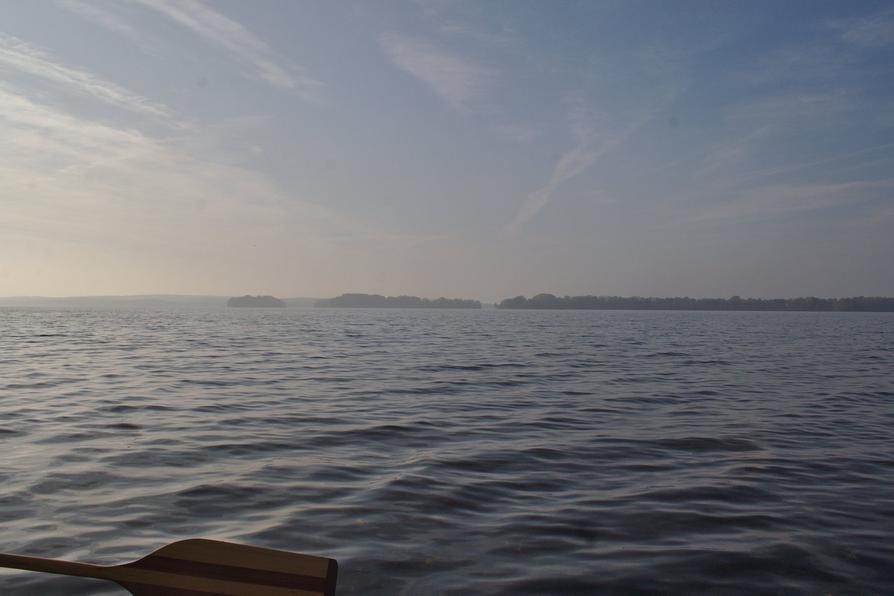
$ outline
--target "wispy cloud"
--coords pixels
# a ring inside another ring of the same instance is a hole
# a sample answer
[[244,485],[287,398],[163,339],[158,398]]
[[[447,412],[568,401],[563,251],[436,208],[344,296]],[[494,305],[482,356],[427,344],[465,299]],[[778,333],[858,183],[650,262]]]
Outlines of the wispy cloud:
[[597,116],[578,99],[566,102],[570,107],[568,116],[575,145],[563,154],[554,165],[549,179],[545,185],[531,192],[506,227],[509,233],[517,233],[550,202],[556,192],[563,184],[585,172],[604,156],[610,153],[624,143],[654,116],[654,110],[641,113],[622,128],[610,124],[607,115]]
[[785,184],[764,186],[747,190],[734,200],[722,205],[705,208],[682,220],[678,220],[675,224],[685,224],[704,223],[725,220],[735,220],[756,218],[777,217],[788,214],[853,206],[877,200],[881,196],[887,196],[894,187],[894,179],[869,181],[862,180],[828,184]]
[[218,12],[199,0],[136,0],[142,5],[156,11],[196,34],[209,43],[223,49],[250,68],[253,74],[273,86],[289,90],[307,101],[316,100],[323,83],[309,75],[302,67],[289,63],[275,52],[266,42],[255,35],[239,23]]
[[540,131],[534,126],[518,123],[508,123],[510,124],[499,125],[495,128],[498,132],[519,143],[529,143],[537,137]]
[[[749,168],[748,153],[759,153],[771,140],[765,138],[763,143],[756,142],[773,128],[767,127],[746,135],[728,144],[715,146],[702,161],[702,166],[694,169],[696,177],[711,181],[706,185],[713,193],[722,193],[734,188],[740,188],[755,181],[770,179],[779,176],[797,174],[802,176],[821,171],[826,176],[867,168],[894,161],[894,157],[891,153],[894,143],[886,143],[838,153],[823,158],[806,160],[794,160],[767,167]],[[722,175],[718,177],[712,175],[719,171]],[[874,155],[880,153],[881,157]]]
[[[777,152],[780,146],[797,142],[801,135],[817,134],[827,130],[829,135],[850,125],[856,114],[873,112],[872,108],[859,94],[833,89],[822,93],[797,91],[765,96],[733,103],[723,110],[722,141],[703,145],[699,150],[703,156],[699,162],[691,166],[694,177],[710,192],[728,194],[730,189],[743,188],[758,180],[784,175],[805,175],[821,166],[824,174],[828,178],[831,164],[842,165],[846,161],[870,152],[889,148],[890,144],[886,143],[865,147],[852,139],[838,144],[835,152],[803,151]],[[771,166],[767,165],[765,156],[775,150],[778,156]]]
[[483,30],[477,27],[467,23],[450,22],[440,26],[439,30],[442,34],[462,38],[494,47],[499,47],[508,48],[520,42],[520,37],[514,31],[508,30],[495,31]]
[[609,149],[615,142],[610,141],[600,148],[594,147],[595,138],[591,124],[579,113],[573,117],[572,131],[576,141],[575,146],[561,156],[554,166],[550,178],[546,184],[530,193],[507,227],[510,232],[515,233],[546,206],[553,194],[562,184],[578,175],[593,165],[600,155]]
[[841,40],[856,46],[866,48],[878,48],[894,44],[894,10],[884,10],[875,14],[863,17],[828,21],[828,27],[837,33]]
[[48,54],[12,36],[0,34],[0,68],[5,67],[61,85],[68,92],[90,97],[115,107],[169,120],[175,116],[170,109],[146,98],[130,92],[118,85],[86,71],[64,65],[55,60]]
[[760,84],[769,83],[781,83],[787,86],[813,84],[822,81],[825,89],[832,85],[840,88],[866,68],[865,58],[869,54],[883,50],[887,46],[894,45],[894,10],[884,10],[867,16],[852,18],[825,20],[817,26],[821,35],[784,45],[765,53],[756,53],[757,59],[753,67],[730,72],[747,82]]
[[3,140],[0,144],[0,150],[5,150],[5,160],[25,160],[29,162],[48,161],[60,164],[68,163],[69,159],[79,163],[85,160],[101,160],[112,155],[121,157],[131,154],[136,150],[145,151],[152,146],[148,138],[138,131],[104,125],[93,121],[78,118],[55,108],[35,102],[14,88],[0,84],[0,123],[3,127]]
[[[205,129],[185,129],[180,135],[161,137],[79,116],[30,96],[9,85],[0,82],[0,226],[4,238],[16,238],[0,251],[0,267],[15,261],[31,284],[57,284],[26,272],[44,267],[49,250],[76,270],[93,272],[93,282],[116,288],[143,288],[147,278],[174,280],[181,284],[210,283],[223,288],[233,283],[233,263],[243,268],[238,284],[293,284],[285,278],[333,279],[339,262],[360,263],[359,268],[373,272],[384,251],[398,259],[417,238],[390,234],[303,197],[285,191],[271,177],[228,159],[216,159],[212,148],[199,155],[192,149],[203,142],[193,136],[206,134]],[[65,282],[76,288],[91,285],[74,274]],[[86,266],[93,259],[105,264]]]
[[126,36],[131,39],[140,39],[142,36],[139,30],[134,27],[119,15],[109,10],[104,6],[96,2],[87,2],[83,0],[58,0],[58,4],[65,9],[106,28]]
[[602,60],[593,60],[590,85],[597,82],[598,96],[576,93],[563,99],[566,124],[570,129],[575,144],[554,162],[548,182],[528,194],[504,229],[509,233],[516,234],[546,207],[563,185],[594,167],[597,163],[623,146],[675,100],[689,82],[685,64],[686,52],[656,46],[643,49],[631,55],[628,67],[621,70],[604,64]]
[[382,47],[395,65],[427,85],[435,94],[452,107],[459,110],[466,110],[472,102],[482,97],[496,75],[496,71],[469,60],[451,54],[425,41],[394,34],[385,34],[380,39]]

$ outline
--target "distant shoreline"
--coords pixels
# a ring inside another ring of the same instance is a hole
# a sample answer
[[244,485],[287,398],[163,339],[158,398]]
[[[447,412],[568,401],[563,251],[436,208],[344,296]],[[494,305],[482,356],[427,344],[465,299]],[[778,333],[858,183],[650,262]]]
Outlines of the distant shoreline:
[[404,295],[400,296],[385,296],[374,294],[347,293],[334,298],[317,300],[315,306],[321,308],[417,308],[440,309],[481,309],[482,305],[478,300],[444,298],[430,299]]
[[282,300],[269,295],[259,295],[257,296],[247,295],[236,297],[232,297],[227,302],[227,306],[231,308],[286,308],[286,303]]
[[894,298],[884,297],[856,297],[835,299],[810,297],[779,299],[742,298],[735,296],[729,299],[715,298],[690,298],[686,297],[670,298],[602,296],[573,296],[558,297],[551,294],[539,294],[529,299],[522,296],[503,300],[495,307],[507,310],[676,310],[699,311],[762,311],[785,312],[894,312]]
[[[529,298],[522,296],[505,299],[495,304],[482,304],[479,300],[441,298],[431,299],[408,296],[389,297],[372,294],[344,294],[334,298],[282,298],[285,308],[378,308],[443,309],[560,310],[640,310],[663,311],[752,311],[779,312],[894,312],[894,298],[884,297],[815,298],[811,297],[770,299],[733,297],[728,299],[679,297],[671,298],[602,296],[557,296],[549,294],[539,294]],[[180,295],[160,295],[79,296],[65,297],[20,296],[0,297],[0,307],[57,308],[160,308],[171,307],[192,309],[227,308],[228,296]]]

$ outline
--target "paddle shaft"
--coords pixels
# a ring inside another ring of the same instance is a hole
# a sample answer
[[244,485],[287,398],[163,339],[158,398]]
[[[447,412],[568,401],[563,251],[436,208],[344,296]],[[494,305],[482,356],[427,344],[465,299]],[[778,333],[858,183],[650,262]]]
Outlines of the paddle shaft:
[[90,564],[57,560],[37,557],[0,553],[0,567],[13,568],[25,570],[84,577],[103,579],[109,579],[106,567]]

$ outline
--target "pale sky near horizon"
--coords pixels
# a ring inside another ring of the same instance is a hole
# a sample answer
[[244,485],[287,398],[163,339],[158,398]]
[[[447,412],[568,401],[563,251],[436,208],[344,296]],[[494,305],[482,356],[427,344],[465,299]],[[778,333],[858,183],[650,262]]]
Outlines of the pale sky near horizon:
[[887,2],[763,1],[371,1],[0,0],[0,296],[170,293],[326,296],[353,291],[494,299],[535,293],[729,297],[894,295],[894,6]]

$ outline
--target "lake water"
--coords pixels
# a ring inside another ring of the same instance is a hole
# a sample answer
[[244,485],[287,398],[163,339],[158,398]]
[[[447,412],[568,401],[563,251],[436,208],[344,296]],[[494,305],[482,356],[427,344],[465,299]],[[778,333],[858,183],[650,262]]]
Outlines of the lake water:
[[[757,593],[790,594],[894,593],[894,315],[854,313],[354,310],[0,310],[0,550],[101,563],[125,562],[181,537],[209,537],[335,557],[340,561],[339,595]],[[0,573],[0,594],[121,594],[111,583],[13,571]]]

